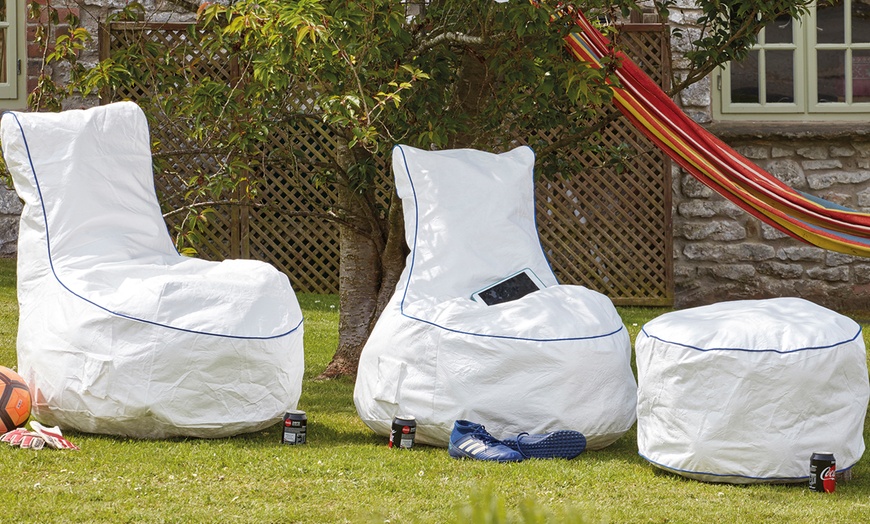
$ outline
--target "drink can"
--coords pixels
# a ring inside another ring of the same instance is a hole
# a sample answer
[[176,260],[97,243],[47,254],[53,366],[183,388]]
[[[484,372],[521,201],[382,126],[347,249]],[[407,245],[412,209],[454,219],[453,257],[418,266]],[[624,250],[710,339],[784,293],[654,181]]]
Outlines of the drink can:
[[389,446],[391,448],[400,448],[409,449],[413,447],[416,431],[416,421],[414,416],[398,416],[394,418],[391,427]]
[[305,444],[307,435],[307,417],[305,411],[287,411],[283,418],[283,422],[282,443],[290,445]]
[[812,454],[810,461],[809,482],[809,489],[813,491],[830,493],[835,491],[836,483],[836,462],[833,452],[816,452]]

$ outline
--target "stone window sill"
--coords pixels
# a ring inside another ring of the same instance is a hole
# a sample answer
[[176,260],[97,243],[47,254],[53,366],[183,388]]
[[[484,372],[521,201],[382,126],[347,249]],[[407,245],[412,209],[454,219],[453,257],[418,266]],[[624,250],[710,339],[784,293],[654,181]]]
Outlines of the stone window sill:
[[814,122],[776,122],[743,121],[739,122],[713,122],[702,126],[718,137],[724,139],[764,138],[801,139],[834,139],[863,137],[870,138],[870,123],[858,122],[838,122],[834,123]]

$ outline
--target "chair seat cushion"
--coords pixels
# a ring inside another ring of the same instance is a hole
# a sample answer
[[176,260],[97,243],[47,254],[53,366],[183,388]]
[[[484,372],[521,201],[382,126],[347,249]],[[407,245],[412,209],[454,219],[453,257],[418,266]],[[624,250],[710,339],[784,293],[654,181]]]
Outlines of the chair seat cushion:
[[462,418],[482,423],[498,438],[513,436],[521,432],[544,433],[561,429],[577,430],[586,436],[589,450],[607,447],[630,429],[635,420],[636,384],[630,367],[631,351],[629,337],[613,305],[602,295],[581,286],[556,286],[513,301],[519,303],[513,310],[494,306],[465,306],[480,323],[445,316],[438,325],[403,314],[395,296],[382,314],[361,355],[354,397],[358,412],[365,423],[380,435],[389,435],[391,418],[398,415],[416,416],[418,442],[446,447],[454,421]]
[[296,328],[301,320],[294,302],[286,297],[289,286],[287,277],[268,264],[251,260],[226,260],[217,262],[179,256],[165,256],[151,263],[134,262],[101,264],[86,269],[58,270],[58,279],[73,293],[113,314],[160,325],[164,327],[220,336],[262,338],[278,336]]
[[796,297],[761,300],[733,301],[663,314],[645,325],[636,340],[638,379],[638,445],[640,454],[655,465],[700,480],[741,483],[764,482],[794,482],[807,480],[810,454],[817,451],[834,451],[840,469],[852,467],[864,452],[863,425],[870,395],[864,343],[859,325],[843,315]]
[[435,324],[445,329],[463,333],[493,337],[508,337],[533,340],[548,340],[578,338],[595,338],[610,335],[624,328],[621,320],[607,297],[579,286],[556,285],[529,294],[518,299],[489,306],[462,296],[436,304],[423,300],[403,304],[403,314],[408,317]]

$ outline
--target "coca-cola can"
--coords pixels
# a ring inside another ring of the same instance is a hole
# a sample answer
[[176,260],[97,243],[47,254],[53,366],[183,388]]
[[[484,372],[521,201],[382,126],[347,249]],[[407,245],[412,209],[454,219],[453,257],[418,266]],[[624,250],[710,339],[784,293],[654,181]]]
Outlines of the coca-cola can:
[[814,452],[810,458],[809,481],[809,489],[813,491],[830,493],[835,491],[836,485],[836,462],[833,452]]
[[282,444],[293,445],[305,444],[307,439],[307,414],[303,411],[287,411],[283,417],[282,438]]
[[409,449],[413,447],[416,433],[416,422],[415,417],[406,415],[395,417],[392,423],[391,428],[389,444],[389,448]]

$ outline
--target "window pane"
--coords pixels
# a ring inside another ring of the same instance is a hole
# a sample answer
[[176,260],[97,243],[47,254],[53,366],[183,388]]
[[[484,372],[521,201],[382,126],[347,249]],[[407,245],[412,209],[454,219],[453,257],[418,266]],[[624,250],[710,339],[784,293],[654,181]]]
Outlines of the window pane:
[[759,103],[759,76],[758,69],[759,51],[750,51],[749,55],[745,59],[738,62],[732,62],[731,71],[731,103]]
[[845,54],[843,51],[817,51],[818,63],[818,103],[841,102],[845,102],[845,62],[844,58]]
[[786,15],[782,15],[773,22],[769,24],[764,28],[765,34],[765,44],[778,43],[792,43],[792,27],[794,23],[798,23]]
[[766,53],[765,70],[766,88],[766,101],[769,103],[794,103],[794,52],[789,50],[782,50],[778,51],[768,50]]
[[852,0],[852,41],[856,43],[866,43],[870,42],[870,3],[866,0]]
[[0,0],[0,21],[6,21],[7,19],[7,15],[6,10],[7,12],[6,0]]
[[852,63],[853,93],[853,102],[858,103],[865,103],[870,102],[870,50],[854,50]]
[[822,43],[844,43],[844,8],[842,0],[820,0],[817,7],[817,42]]

